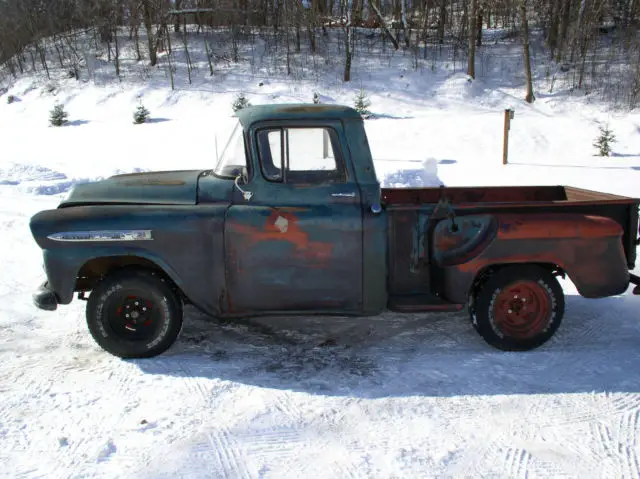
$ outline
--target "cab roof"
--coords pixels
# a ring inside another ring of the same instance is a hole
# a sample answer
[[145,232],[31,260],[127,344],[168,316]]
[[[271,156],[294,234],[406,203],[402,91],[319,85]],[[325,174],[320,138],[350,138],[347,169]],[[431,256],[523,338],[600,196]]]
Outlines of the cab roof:
[[354,109],[350,107],[341,105],[309,104],[300,103],[298,104],[279,104],[259,105],[246,107],[236,112],[236,115],[245,129],[255,122],[271,120],[302,120],[325,119],[362,119],[361,115]]

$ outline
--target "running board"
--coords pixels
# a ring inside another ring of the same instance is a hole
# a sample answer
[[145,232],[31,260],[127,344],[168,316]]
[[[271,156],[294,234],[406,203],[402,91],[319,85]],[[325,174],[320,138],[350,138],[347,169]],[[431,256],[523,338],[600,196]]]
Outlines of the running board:
[[630,283],[631,283],[637,286],[633,289],[633,294],[636,295],[640,295],[640,277],[634,274],[630,274]]
[[465,305],[450,303],[436,296],[427,294],[422,295],[414,295],[390,296],[388,302],[388,307],[391,311],[408,313],[413,312],[453,312],[462,310]]

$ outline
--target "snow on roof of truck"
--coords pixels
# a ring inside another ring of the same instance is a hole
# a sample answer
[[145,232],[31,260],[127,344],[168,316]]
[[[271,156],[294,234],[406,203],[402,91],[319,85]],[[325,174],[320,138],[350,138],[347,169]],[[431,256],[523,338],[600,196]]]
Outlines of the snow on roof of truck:
[[259,121],[274,120],[338,119],[361,119],[360,114],[354,109],[350,107],[341,105],[311,104],[299,103],[301,104],[281,104],[259,105],[246,107],[236,112],[236,115],[244,127],[248,127],[252,123]]

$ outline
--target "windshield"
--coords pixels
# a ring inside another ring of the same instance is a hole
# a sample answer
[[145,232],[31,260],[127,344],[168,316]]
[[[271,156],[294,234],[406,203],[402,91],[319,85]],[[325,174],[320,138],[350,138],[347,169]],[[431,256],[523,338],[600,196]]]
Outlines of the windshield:
[[230,178],[234,178],[241,174],[242,168],[247,166],[244,143],[243,130],[239,120],[234,127],[232,132],[225,146],[217,164],[214,170],[214,174],[221,177]]

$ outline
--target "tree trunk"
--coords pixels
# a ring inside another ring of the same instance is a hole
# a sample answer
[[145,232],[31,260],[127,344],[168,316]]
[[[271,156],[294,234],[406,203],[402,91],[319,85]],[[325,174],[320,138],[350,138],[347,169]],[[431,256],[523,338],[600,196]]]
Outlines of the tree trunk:
[[370,5],[381,24],[381,27],[386,36],[391,40],[396,50],[400,47],[397,40],[393,35],[389,29],[380,10],[375,2],[371,0]]
[[169,68],[171,87],[172,90],[175,90],[174,69],[172,59],[171,61],[172,56],[171,41],[168,28],[165,23],[163,30],[166,34],[167,39],[168,43],[168,51],[166,56],[167,58]]
[[[189,49],[188,48],[188,34],[186,20],[186,16],[183,16],[184,25],[183,26],[183,40],[187,65],[188,79],[190,86],[192,83],[192,78],[191,74],[192,70],[192,66]],[[167,36],[169,33],[167,30]]]
[[140,45],[139,38],[139,27],[137,24],[134,28],[134,37],[135,41],[136,57],[137,61],[140,61],[141,59]]
[[118,36],[117,25],[114,29],[112,36],[114,41],[115,51],[114,61],[115,65],[116,74],[118,78],[119,80],[120,78],[120,62],[119,64],[120,59],[119,57],[120,53],[118,40]]
[[44,48],[40,48],[39,42],[36,42],[36,49],[39,54],[42,65],[46,72],[47,78],[51,79],[49,70],[48,65],[46,59],[46,52]]
[[476,44],[478,47],[482,46],[482,40],[483,18],[483,12],[484,14],[483,6],[481,6],[478,10],[477,22],[476,27],[477,27],[476,40]]
[[522,37],[524,53],[525,74],[526,78],[527,88],[525,99],[526,102],[531,103],[533,102],[535,98],[533,92],[530,58],[529,45],[529,34],[527,16],[527,7],[526,0],[520,0],[520,4],[522,25]]
[[[174,29],[175,33],[179,33],[180,31],[180,16],[176,14],[175,18]],[[175,0],[175,7],[176,11],[181,9],[182,0]]]
[[205,32],[204,38],[204,42],[205,50],[209,67],[211,77],[212,76],[214,75],[214,71],[211,56],[210,50],[208,45],[207,36]]
[[352,11],[351,13],[352,5],[350,0],[344,0],[346,11],[347,19],[345,35],[345,66],[343,78],[344,82],[349,82],[351,79],[351,68],[352,54],[351,50],[352,34],[351,20],[352,16]]
[[440,44],[444,43],[444,37],[446,21],[447,16],[446,11],[446,0],[440,0],[440,8],[438,26],[437,34],[438,36],[438,40]]
[[556,61],[562,61],[564,52],[565,46],[570,20],[570,8],[571,2],[567,0],[562,0],[562,17],[559,29],[557,46],[556,55]]
[[153,24],[152,13],[150,4],[151,0],[143,0],[143,19],[147,35],[149,50],[150,65],[154,67],[157,63],[157,58],[155,42],[153,36]]
[[477,11],[477,0],[471,0],[471,10],[469,14],[469,26],[468,30],[469,44],[468,67],[467,73],[470,77],[475,79],[475,47],[476,45],[475,38],[477,30],[476,24],[478,16]]
[[557,47],[558,39],[558,33],[560,21],[561,5],[561,0],[552,0],[552,10],[550,16],[550,25],[548,34],[547,38],[547,42],[550,49],[551,57],[554,58],[555,56],[555,51]]

